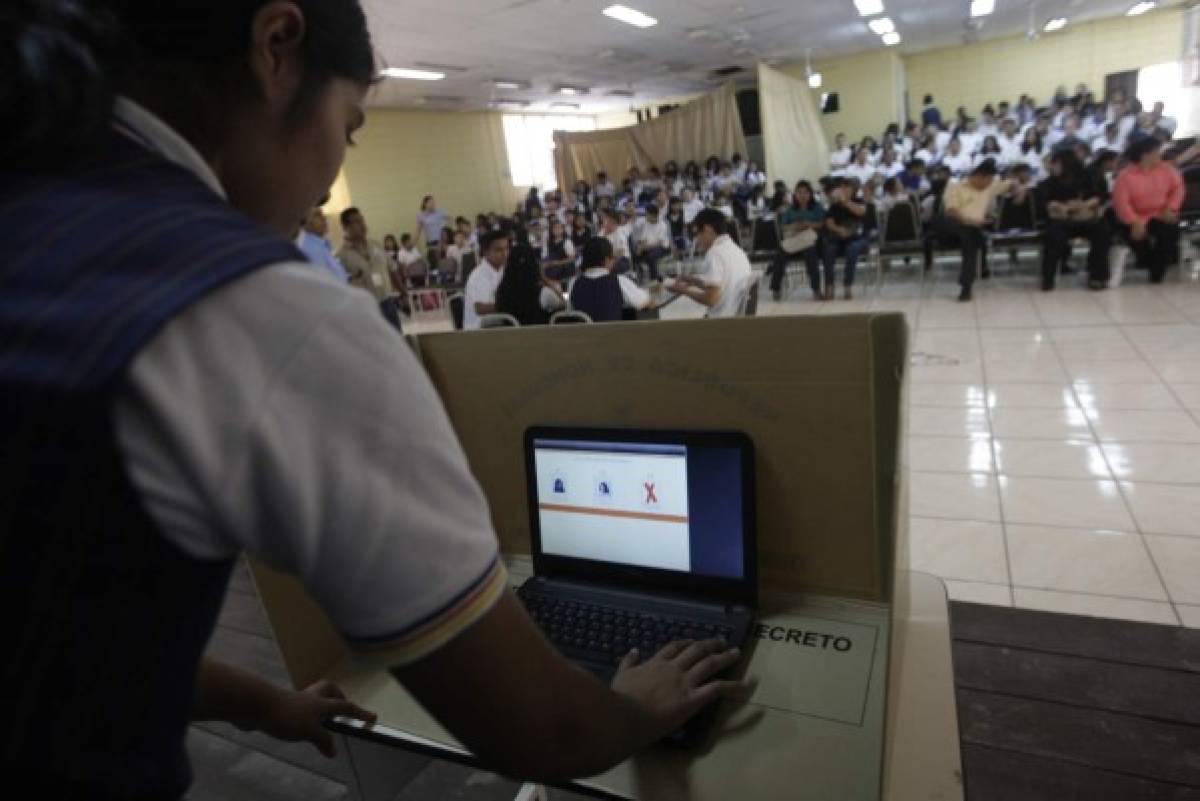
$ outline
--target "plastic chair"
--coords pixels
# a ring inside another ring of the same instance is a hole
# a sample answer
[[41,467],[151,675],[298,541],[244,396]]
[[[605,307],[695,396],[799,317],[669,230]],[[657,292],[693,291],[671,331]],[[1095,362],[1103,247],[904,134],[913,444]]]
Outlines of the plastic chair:
[[450,310],[452,323],[456,330],[462,330],[464,323],[464,307],[465,301],[464,296],[461,292],[457,292],[450,295],[448,299],[448,305]]
[[510,314],[500,313],[494,313],[481,316],[480,321],[480,329],[489,329],[509,327],[520,327],[520,323],[515,317]]
[[893,256],[910,256],[922,254],[925,246],[919,212],[914,202],[900,202],[883,214],[879,228],[880,236],[876,253],[878,279],[882,281],[882,276]]
[[779,249],[781,240],[777,218],[766,220],[759,218],[753,221],[751,237],[751,255],[766,254],[774,255]]
[[555,313],[550,317],[549,325],[583,324],[592,323],[592,319],[586,312],[575,310],[563,310]]

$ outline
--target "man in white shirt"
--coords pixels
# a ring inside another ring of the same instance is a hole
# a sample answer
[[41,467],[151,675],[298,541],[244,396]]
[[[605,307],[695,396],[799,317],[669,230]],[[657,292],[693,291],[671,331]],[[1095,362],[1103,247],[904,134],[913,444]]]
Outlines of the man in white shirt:
[[508,233],[500,231],[490,231],[481,238],[482,262],[472,271],[464,290],[464,329],[468,330],[480,328],[481,316],[495,312],[495,297],[507,263],[510,246]]
[[1119,126],[1116,122],[1105,124],[1103,134],[1092,141],[1091,146],[1092,152],[1097,154],[1103,151],[1109,151],[1120,154],[1124,149],[1124,140],[1121,139],[1119,132]]
[[752,276],[750,263],[744,252],[727,234],[728,223],[723,215],[715,209],[705,209],[695,218],[697,247],[705,252],[705,270],[703,276],[678,276],[670,287],[672,291],[684,295],[709,308],[708,317],[732,317],[738,315],[740,302]]
[[632,268],[628,235],[617,211],[607,210],[602,214],[602,236],[608,240],[612,246],[613,254],[616,264],[616,272],[623,275]]
[[697,215],[705,208],[705,204],[697,197],[695,192],[689,189],[684,191],[683,198],[683,205],[684,221],[686,225],[691,225],[694,221]]
[[1150,113],[1155,127],[1163,129],[1173,138],[1178,125],[1177,119],[1168,116],[1164,116],[1165,105],[1161,101],[1155,103]]
[[648,273],[651,281],[660,281],[658,266],[660,260],[670,253],[671,237],[669,225],[661,217],[659,208],[652,204],[647,207],[645,219],[638,224],[635,249],[638,262],[644,262],[648,268]]
[[861,184],[865,184],[876,174],[877,170],[875,166],[870,163],[870,154],[866,147],[860,147],[855,156],[854,162],[843,171],[845,177],[858,179]]
[[596,199],[605,197],[610,198],[614,197],[616,193],[615,187],[608,178],[607,173],[602,171],[597,174],[597,179],[596,184],[593,190],[593,194]]
[[1000,132],[997,137],[997,141],[1001,149],[1001,161],[1006,164],[1011,164],[1017,161],[1021,154],[1021,141],[1018,134],[1016,120],[1010,117],[1005,117],[1000,123]]
[[851,163],[852,155],[852,151],[847,142],[845,133],[838,133],[835,138],[835,145],[830,154],[830,169],[834,172],[845,169]]

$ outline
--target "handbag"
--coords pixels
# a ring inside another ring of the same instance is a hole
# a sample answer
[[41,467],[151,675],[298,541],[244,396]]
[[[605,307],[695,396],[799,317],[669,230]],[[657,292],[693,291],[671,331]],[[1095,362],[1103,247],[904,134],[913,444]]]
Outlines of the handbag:
[[787,237],[782,241],[781,246],[785,253],[794,254],[801,252],[815,245],[817,239],[817,235],[815,231],[810,228]]

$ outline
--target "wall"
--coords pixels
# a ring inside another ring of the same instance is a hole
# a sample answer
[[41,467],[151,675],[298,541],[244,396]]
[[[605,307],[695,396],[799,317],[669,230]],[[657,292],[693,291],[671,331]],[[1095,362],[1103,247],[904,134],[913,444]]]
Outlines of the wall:
[[[838,92],[840,101],[840,109],[837,113],[821,115],[821,123],[831,147],[836,133],[843,132],[853,141],[869,134],[877,137],[887,123],[897,118],[900,112],[899,99],[895,87],[902,68],[898,54],[893,50],[880,49],[850,56],[813,62],[813,68],[823,74],[823,87],[812,91],[819,108],[821,93]],[[781,71],[799,80],[807,80],[804,63],[797,63],[779,67]]]
[[966,46],[933,50],[904,57],[911,112],[918,112],[923,95],[930,92],[945,116],[961,105],[974,114],[987,103],[1006,99],[1014,103],[1021,94],[1032,94],[1040,104],[1050,99],[1060,85],[1071,91],[1082,81],[1098,94],[1103,92],[1105,75],[1181,59],[1183,32],[1183,9],[1170,8],[1132,18],[1120,17],[1074,25],[1031,42],[1021,36],[985,41]]
[[[356,146],[348,150],[343,172],[346,192],[337,194],[363,211],[373,239],[381,239],[387,233],[414,232],[415,217],[423,195],[434,194],[440,208],[451,214],[470,217],[486,211],[510,212],[527,190],[511,187],[501,114],[494,112],[435,112],[370,109],[365,126],[355,135]],[[335,196],[327,207],[332,217],[342,209],[333,203]]]

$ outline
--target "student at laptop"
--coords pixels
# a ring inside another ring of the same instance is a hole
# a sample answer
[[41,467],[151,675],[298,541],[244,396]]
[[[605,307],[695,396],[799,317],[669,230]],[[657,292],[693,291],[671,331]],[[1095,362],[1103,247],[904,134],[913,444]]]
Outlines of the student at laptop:
[[[648,308],[651,302],[651,295],[624,275],[614,273],[615,261],[611,244],[607,238],[594,237],[585,244],[582,254],[582,273],[572,280],[568,292],[571,307],[575,310],[585,312],[595,322],[621,321],[624,308],[641,309]],[[542,293],[542,307],[552,311],[563,307],[561,299],[545,288]]]
[[351,647],[383,665],[456,737],[496,771],[541,780],[595,774],[662,737],[735,684],[708,680],[738,658],[713,639],[626,657],[610,687],[569,664],[547,642],[509,590],[486,503],[428,375],[364,292],[319,276],[292,243],[297,222],[334,182],[378,69],[359,0],[176,0],[170,3],[105,3],[103,18],[89,16],[95,4],[46,0],[5,5],[0,51],[9,108],[24,109],[0,131],[0,223],[11,236],[0,269],[6,302],[0,305],[0,443],[0,527],[6,534],[0,568],[0,620],[9,639],[0,691],[0,770],[37,779],[39,798],[180,798],[190,784],[185,739],[191,719],[218,719],[334,751],[322,719],[336,714],[372,719],[325,682],[299,693],[203,657],[235,561],[247,551],[301,580]]
[[709,308],[708,317],[725,317],[736,316],[741,295],[752,273],[749,261],[744,252],[727,233],[728,220],[720,210],[708,208],[702,211],[695,218],[695,241],[698,248],[705,252],[705,272],[698,276],[678,276],[670,287],[673,291],[684,295]]

